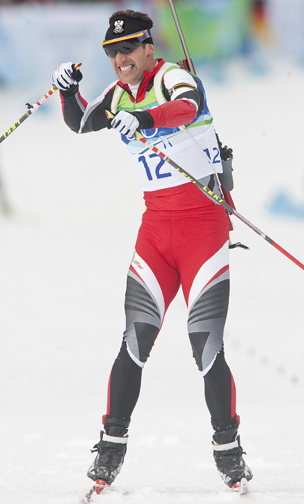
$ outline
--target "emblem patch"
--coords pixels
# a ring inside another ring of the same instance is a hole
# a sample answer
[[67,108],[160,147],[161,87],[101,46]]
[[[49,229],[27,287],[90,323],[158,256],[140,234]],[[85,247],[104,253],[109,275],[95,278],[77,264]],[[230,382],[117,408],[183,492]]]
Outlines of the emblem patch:
[[124,30],[123,26],[124,22],[123,20],[118,20],[114,22],[114,26],[115,28],[113,29],[113,33],[122,33]]

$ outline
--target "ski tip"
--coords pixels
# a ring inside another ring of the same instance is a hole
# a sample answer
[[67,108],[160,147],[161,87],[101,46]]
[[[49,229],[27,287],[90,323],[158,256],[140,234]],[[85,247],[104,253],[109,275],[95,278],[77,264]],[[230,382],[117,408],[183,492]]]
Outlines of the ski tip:
[[244,477],[239,482],[235,483],[232,487],[232,491],[241,495],[243,495],[249,493],[249,489],[248,480]]

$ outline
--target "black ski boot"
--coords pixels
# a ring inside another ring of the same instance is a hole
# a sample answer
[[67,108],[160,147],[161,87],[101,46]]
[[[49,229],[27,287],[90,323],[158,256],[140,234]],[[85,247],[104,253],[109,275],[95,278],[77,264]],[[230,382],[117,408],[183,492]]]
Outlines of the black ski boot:
[[213,448],[213,453],[216,465],[222,479],[231,488],[237,488],[244,477],[248,481],[252,479],[253,475],[251,471],[246,464],[243,458],[244,452],[240,444],[240,436],[238,435],[239,417],[235,416],[229,423],[222,422],[212,419],[212,425],[215,431],[212,442]]
[[102,480],[110,486],[119,473],[123,463],[126,452],[128,436],[127,434],[130,421],[124,418],[116,419],[105,415],[104,431],[101,431],[100,436],[100,440],[94,447],[92,452],[97,452],[97,456],[87,472],[88,477],[95,481]]

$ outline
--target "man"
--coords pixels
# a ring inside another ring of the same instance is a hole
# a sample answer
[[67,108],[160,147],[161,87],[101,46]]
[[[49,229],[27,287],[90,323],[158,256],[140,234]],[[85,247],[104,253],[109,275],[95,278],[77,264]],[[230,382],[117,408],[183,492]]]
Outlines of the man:
[[[140,392],[142,370],[162,325],[165,313],[181,285],[189,311],[188,330],[195,360],[204,377],[206,403],[210,412],[214,433],[212,442],[215,462],[222,478],[229,487],[239,486],[241,480],[251,480],[252,473],[245,463],[238,433],[239,419],[236,412],[234,380],[225,359],[223,347],[223,333],[228,308],[229,286],[229,221],[224,209],[207,198],[198,188],[133,137],[137,129],[151,141],[166,150],[166,154],[217,194],[219,190],[216,172],[222,173],[222,166],[219,148],[203,86],[197,77],[173,64],[154,59],[154,46],[150,31],[154,22],[145,14],[129,10],[116,12],[111,16],[103,47],[119,80],[114,82],[93,102],[88,104],[79,93],[78,83],[83,76],[71,63],[63,64],[54,72],[53,83],[60,89],[64,118],[69,127],[77,133],[95,131],[107,127],[119,131],[134,160],[137,175],[144,194],[146,208],[136,242],[134,257],[128,273],[125,303],[126,327],[121,348],[113,366],[109,382],[107,412],[103,419],[104,428],[99,443],[94,447],[98,454],[88,472],[89,477],[100,484],[111,484],[119,472],[126,452],[130,420]],[[111,111],[115,118],[109,121],[105,111]],[[185,126],[200,148],[195,144],[182,127]]]

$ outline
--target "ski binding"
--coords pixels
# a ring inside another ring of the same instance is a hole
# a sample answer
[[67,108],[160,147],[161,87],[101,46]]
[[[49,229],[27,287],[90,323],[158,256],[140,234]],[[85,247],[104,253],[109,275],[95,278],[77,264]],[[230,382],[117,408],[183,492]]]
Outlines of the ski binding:
[[82,504],[90,504],[94,502],[94,495],[99,495],[104,489],[104,488],[108,486],[107,482],[103,480],[96,480],[94,485],[85,496],[82,500],[81,503]]
[[235,483],[232,487],[232,491],[241,495],[243,495],[249,493],[249,490],[248,481],[245,477],[243,478],[242,478],[240,482]]

